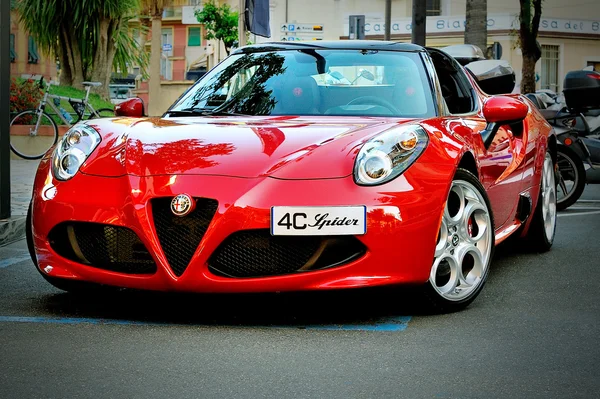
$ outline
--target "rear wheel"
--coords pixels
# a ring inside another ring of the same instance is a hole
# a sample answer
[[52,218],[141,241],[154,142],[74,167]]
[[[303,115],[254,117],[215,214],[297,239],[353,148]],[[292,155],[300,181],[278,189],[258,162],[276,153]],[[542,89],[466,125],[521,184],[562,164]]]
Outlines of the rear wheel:
[[452,184],[445,207],[439,233],[429,280],[425,288],[425,293],[436,310],[445,311],[454,311],[462,309],[472,302],[482,289],[487,279],[494,248],[494,236],[493,217],[490,204],[484,189],[475,175],[465,169],[458,169]]
[[556,197],[557,188],[555,180],[554,165],[551,155],[547,152],[545,156],[542,172],[542,176],[536,209],[533,216],[529,230],[527,234],[527,238],[535,250],[542,252],[549,251],[552,245],[555,235],[557,216],[557,208]]
[[53,146],[57,143],[58,137],[58,128],[54,120],[47,113],[32,109],[18,113],[11,121],[10,126],[10,146],[12,151],[17,155],[25,159],[40,159]]
[[583,162],[575,152],[568,147],[560,145],[557,149],[557,159],[559,174],[558,178],[557,199],[556,204],[558,210],[564,210],[576,202],[584,191],[586,179],[586,174]]

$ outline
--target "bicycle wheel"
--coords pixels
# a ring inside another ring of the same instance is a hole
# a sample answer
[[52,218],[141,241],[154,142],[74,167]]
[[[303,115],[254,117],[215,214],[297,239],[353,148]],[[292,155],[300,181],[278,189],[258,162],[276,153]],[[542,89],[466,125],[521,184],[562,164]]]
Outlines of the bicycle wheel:
[[88,119],[105,118],[109,117],[113,117],[115,116],[114,111],[113,109],[106,108],[102,108],[96,111],[89,115]]
[[58,129],[56,123],[49,115],[44,112],[38,112],[38,110],[30,109],[17,114],[11,121],[10,126],[10,146],[12,151],[17,155],[25,159],[41,159],[45,153],[57,143],[58,139]]

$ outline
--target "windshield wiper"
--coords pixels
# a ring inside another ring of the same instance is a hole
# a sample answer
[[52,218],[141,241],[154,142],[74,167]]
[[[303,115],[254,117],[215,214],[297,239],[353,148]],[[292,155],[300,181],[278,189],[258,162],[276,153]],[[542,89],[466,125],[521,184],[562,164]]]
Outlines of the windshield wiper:
[[173,110],[167,111],[167,114],[173,116],[249,116],[245,114],[231,112],[223,110],[214,109],[206,108],[186,108],[188,109],[177,110]]

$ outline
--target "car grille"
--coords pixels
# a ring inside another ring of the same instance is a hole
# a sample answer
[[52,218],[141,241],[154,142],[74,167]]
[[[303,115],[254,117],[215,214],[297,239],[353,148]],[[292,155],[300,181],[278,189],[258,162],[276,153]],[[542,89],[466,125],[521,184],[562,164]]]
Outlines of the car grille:
[[209,270],[216,275],[239,278],[262,277],[290,274],[318,270],[345,264],[360,257],[365,254],[366,248],[359,240],[352,236],[321,237],[317,236],[272,236],[268,229],[261,229],[236,232],[228,237],[217,249],[209,259]]
[[151,201],[154,222],[156,230],[160,243],[171,268],[176,276],[181,276],[184,272],[204,235],[217,209],[218,203],[215,199],[195,198],[196,204],[194,211],[184,217],[180,217],[173,214],[170,208],[172,198],[158,198]]
[[65,222],[54,227],[50,232],[48,238],[52,249],[62,256],[70,260],[100,269],[129,274],[151,274],[157,271],[156,265],[152,257],[137,235],[131,230],[125,227],[83,222]]

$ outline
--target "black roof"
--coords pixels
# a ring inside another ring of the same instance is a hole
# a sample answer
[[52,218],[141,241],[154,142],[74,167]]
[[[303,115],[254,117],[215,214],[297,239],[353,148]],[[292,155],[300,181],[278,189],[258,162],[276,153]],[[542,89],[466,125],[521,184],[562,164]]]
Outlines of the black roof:
[[364,40],[341,40],[339,41],[320,41],[270,42],[246,46],[236,50],[231,54],[284,50],[319,49],[377,50],[400,51],[408,51],[413,52],[426,50],[422,47],[414,44],[386,41]]

